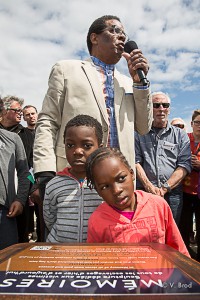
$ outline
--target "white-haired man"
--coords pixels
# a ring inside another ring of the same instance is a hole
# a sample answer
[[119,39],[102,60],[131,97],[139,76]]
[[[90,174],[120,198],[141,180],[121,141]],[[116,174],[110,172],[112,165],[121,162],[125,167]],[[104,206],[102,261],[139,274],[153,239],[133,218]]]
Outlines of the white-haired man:
[[151,94],[151,98],[153,103],[153,118],[154,118],[150,132],[147,134],[142,136],[136,132],[135,133],[136,163],[137,181],[137,189],[143,189],[151,193],[164,197],[170,206],[175,220],[178,226],[180,220],[180,216],[182,208],[182,188],[181,183],[184,178],[191,170],[191,155],[189,139],[185,131],[177,127],[171,125],[168,121],[168,116],[170,112],[170,99],[168,95],[162,92],[156,92]]

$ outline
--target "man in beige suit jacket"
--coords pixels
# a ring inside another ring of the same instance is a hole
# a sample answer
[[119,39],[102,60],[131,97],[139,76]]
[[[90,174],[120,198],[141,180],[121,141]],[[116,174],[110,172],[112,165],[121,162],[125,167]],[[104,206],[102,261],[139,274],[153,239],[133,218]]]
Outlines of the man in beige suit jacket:
[[[49,79],[49,85],[37,123],[34,150],[34,170],[38,183],[45,182],[59,170],[63,169],[67,163],[65,156],[65,147],[63,141],[63,134],[66,123],[72,118],[79,114],[87,114],[92,116],[98,120],[102,125],[104,135],[103,139],[104,145],[113,146],[107,142],[113,137],[110,132],[110,126],[111,118],[113,118],[117,132],[118,145],[120,149],[126,157],[133,168],[135,164],[134,143],[134,129],[141,134],[145,134],[150,130],[152,122],[152,105],[149,99],[149,85],[144,87],[142,85],[137,74],[136,70],[141,67],[146,75],[149,68],[147,60],[139,49],[135,49],[129,54],[124,52],[124,45],[126,41],[126,34],[119,18],[115,16],[104,16],[94,21],[89,29],[87,37],[87,44],[91,58],[86,61],[72,60],[66,60],[60,61],[53,66]],[[111,90],[114,96],[113,107],[114,117],[108,113],[109,110],[106,104],[107,96],[107,92],[105,92],[105,83],[102,79],[100,67],[103,63],[106,67],[113,66]],[[121,58],[122,55],[127,61],[130,77],[120,74],[114,66]],[[97,65],[95,59],[101,62]]]

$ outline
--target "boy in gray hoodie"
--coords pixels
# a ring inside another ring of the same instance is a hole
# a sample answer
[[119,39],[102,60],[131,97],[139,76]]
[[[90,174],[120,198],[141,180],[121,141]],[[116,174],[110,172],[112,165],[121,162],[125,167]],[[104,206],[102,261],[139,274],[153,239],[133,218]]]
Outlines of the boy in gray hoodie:
[[88,115],[78,115],[67,123],[64,132],[64,139],[66,156],[69,166],[58,172],[56,176],[47,183],[46,188],[43,206],[43,210],[44,220],[49,231],[46,241],[54,243],[75,242],[85,242],[87,237],[88,220],[92,212],[101,204],[102,200],[95,190],[90,190],[87,186],[86,174],[85,167],[86,159],[93,151],[102,146],[103,133],[101,124],[94,118]]

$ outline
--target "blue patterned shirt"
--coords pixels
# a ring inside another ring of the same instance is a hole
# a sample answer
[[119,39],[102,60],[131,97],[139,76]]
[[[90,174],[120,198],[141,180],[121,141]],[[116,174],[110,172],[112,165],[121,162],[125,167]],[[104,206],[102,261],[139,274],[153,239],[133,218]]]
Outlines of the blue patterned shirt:
[[91,56],[91,58],[96,67],[101,82],[107,110],[108,114],[109,124],[110,125],[108,138],[107,145],[107,146],[111,147],[115,147],[119,148],[118,136],[117,131],[115,115],[114,104],[114,71],[115,65],[111,64],[106,64],[97,58],[93,56]]

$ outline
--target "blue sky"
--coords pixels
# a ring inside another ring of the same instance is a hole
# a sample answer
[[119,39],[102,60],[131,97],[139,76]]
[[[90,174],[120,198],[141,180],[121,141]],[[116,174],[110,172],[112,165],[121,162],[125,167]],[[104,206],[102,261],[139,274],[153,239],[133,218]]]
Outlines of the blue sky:
[[[120,18],[129,37],[137,43],[150,63],[150,69],[148,77],[151,83],[151,90],[167,92],[172,100],[170,119],[178,116],[183,118],[188,126],[188,132],[191,128],[189,124],[194,109],[200,109],[200,11],[200,0],[166,0],[142,0],[138,1],[130,0],[117,1],[113,0],[33,0],[0,0],[0,32],[1,40],[0,55],[1,59],[0,78],[0,96],[15,95],[25,99],[25,104],[34,104],[40,111],[47,88],[48,79],[51,68],[57,60],[86,58],[88,54],[86,46],[86,37],[89,26],[96,18],[106,14],[116,15]],[[127,74],[127,66],[123,57],[116,68]]]

